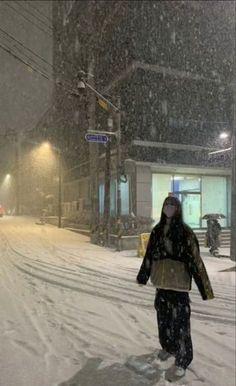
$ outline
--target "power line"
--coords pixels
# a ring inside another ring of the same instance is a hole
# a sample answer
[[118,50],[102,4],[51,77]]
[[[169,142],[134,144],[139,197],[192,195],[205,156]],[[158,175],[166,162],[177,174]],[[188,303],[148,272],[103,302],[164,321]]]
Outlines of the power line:
[[[52,74],[49,74],[45,73],[39,69],[38,69],[33,66],[28,62],[23,59],[14,52],[4,43],[3,43],[4,45],[1,44],[1,41],[0,44],[0,48],[5,51],[10,55],[11,55],[16,59],[28,67],[30,67],[33,71],[38,73],[42,76],[48,80],[53,81]],[[67,86],[66,89],[69,89],[73,91],[72,89],[73,85],[69,82],[64,80],[62,83],[57,83],[57,85],[63,88],[65,88],[65,84]],[[53,66],[52,68],[54,69]]]
[[[47,72],[44,68],[42,72],[40,69],[33,66],[29,62],[24,59],[23,59],[13,51],[12,51],[10,47],[5,44],[7,43],[2,42],[4,45],[1,44],[1,41],[0,43],[0,48],[28,67],[30,67],[33,71],[38,73],[45,78],[49,80],[53,80],[52,75],[52,74],[47,73]],[[24,48],[31,52],[42,60],[46,63],[57,73],[59,72],[55,70],[54,66],[38,55],[36,53],[25,46],[11,35],[9,34],[1,28],[0,27],[0,32],[4,33],[4,34],[12,39],[22,46]],[[65,80],[64,80],[56,85],[60,87],[68,90],[68,89],[73,91],[73,85],[69,82]],[[37,67],[41,65],[32,58],[28,56],[23,52],[19,52],[28,58],[30,60],[37,64]],[[14,47],[19,51],[18,47]]]
[[[7,46],[10,50],[10,48],[14,50],[14,49],[18,51],[18,53],[22,55],[27,59],[31,61],[31,65],[33,62],[38,68],[40,71],[40,65],[35,59],[23,52],[20,48],[16,46],[17,45],[13,43],[13,47],[12,45],[11,47]],[[48,70],[43,67],[41,67],[41,71],[42,69],[46,74]],[[6,44],[4,41],[3,43],[6,45]],[[5,36],[4,38],[6,39]],[[1,30],[0,32],[1,34]],[[11,45],[11,42],[10,43]]]
[[40,30],[51,37],[52,37],[52,34],[47,31],[46,31],[37,24],[32,21],[33,20],[28,19],[25,15],[21,13],[9,4],[5,2],[3,4],[9,8],[15,11],[17,14],[21,16],[26,20],[35,26]]
[[40,11],[35,7],[32,5],[30,1],[27,1],[27,5],[31,7],[34,11],[38,12],[38,14],[39,14],[47,19],[48,19],[48,21],[52,22],[52,19]]
[[[1,44],[1,41],[0,44],[0,48],[5,51],[10,55],[11,55],[16,59],[28,67],[29,67],[34,71],[38,73],[48,80],[53,80],[52,75],[53,74],[49,74],[40,70],[41,69],[36,68],[33,66],[27,61],[23,59],[18,55],[14,52],[12,51],[10,47],[5,44],[7,43],[2,42],[4,45]],[[63,88],[65,88],[64,84],[65,85],[67,86],[67,89],[72,89],[73,85],[69,82],[64,80],[63,83],[57,83],[57,85]],[[55,70],[55,68],[51,64],[52,70]],[[27,57],[31,60],[33,59],[31,58]],[[25,55],[24,52],[23,55]],[[39,65],[38,62],[37,65]],[[0,29],[1,31],[1,27]]]
[[15,38],[10,34],[8,33],[0,27],[0,32],[1,32],[5,35],[10,38],[14,41],[16,42],[25,49],[30,52],[44,62],[48,65],[48,66],[53,67],[52,64],[47,61],[39,55],[29,48],[25,46],[25,45]]
[[[50,74],[46,73],[35,67],[30,64],[30,63],[23,59],[14,52],[4,43],[3,42],[4,45],[1,44],[1,41],[0,44],[0,48],[5,51],[19,61],[28,67],[30,67],[33,71],[38,73],[42,76],[48,80],[52,81],[53,79],[52,74]],[[57,85],[58,86],[67,90],[70,90],[70,95],[73,90],[75,96],[76,94],[77,96],[77,90],[72,88],[74,87],[70,82],[63,80],[62,82],[56,83]],[[31,62],[33,59],[28,57],[29,60],[30,58]],[[55,70],[55,69],[52,65],[52,69]],[[34,61],[37,65],[38,65],[38,63]],[[22,54],[26,56],[24,53]]]
[[[47,71],[43,67],[43,71],[30,65],[31,64],[20,57],[14,52],[12,52],[9,46],[6,46],[6,43],[2,42],[5,46],[0,45],[0,49],[1,48],[16,59],[23,63],[24,64],[28,67],[29,67],[36,72],[37,72],[44,77],[49,80],[52,80],[51,74],[48,74]],[[55,70],[54,66],[32,50],[27,47],[22,43],[10,34],[8,33],[0,27],[0,32],[19,44],[19,45],[25,49],[30,52],[48,65],[56,72],[54,73],[58,73],[59,72]],[[63,82],[59,84],[58,82],[57,85],[63,88],[72,89],[73,85],[69,82],[63,80]],[[23,52],[19,52],[24,55],[28,59],[32,61],[38,66],[40,66],[41,65],[32,58],[28,56]],[[15,46],[13,47],[19,51],[18,47]],[[69,63],[73,64],[70,60]],[[67,87],[64,86],[66,85]]]
[[25,7],[20,3],[18,1],[14,1],[15,4],[19,6],[18,7],[22,8],[25,12],[32,16],[37,20],[43,24],[48,28],[52,30],[52,26],[49,25],[44,21],[36,15],[35,14],[31,12]]
[[9,47],[3,46],[0,42],[0,48],[5,51],[10,55],[11,55],[16,59],[21,62],[28,67],[30,67],[33,71],[38,73],[45,78],[49,80],[51,80],[51,79],[48,75],[43,73],[43,72],[32,66],[26,61],[25,60],[21,58],[10,50]]

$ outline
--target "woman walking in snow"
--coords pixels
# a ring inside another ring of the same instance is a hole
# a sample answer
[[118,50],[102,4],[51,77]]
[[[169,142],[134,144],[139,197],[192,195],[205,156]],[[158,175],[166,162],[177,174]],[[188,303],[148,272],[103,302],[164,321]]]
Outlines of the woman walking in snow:
[[190,305],[189,292],[191,288],[192,276],[195,281],[203,300],[214,299],[214,294],[204,264],[200,256],[198,241],[194,233],[183,221],[181,203],[176,197],[167,197],[164,201],[160,221],[152,230],[146,252],[140,269],[136,279],[139,284],[146,284],[150,276],[151,281],[156,288],[155,307],[157,314],[159,337],[160,344],[162,348],[158,355],[160,360],[166,360],[171,356],[175,356],[175,364],[167,371],[166,375],[168,380],[173,381],[184,376],[186,370],[193,358],[193,352],[190,325]]

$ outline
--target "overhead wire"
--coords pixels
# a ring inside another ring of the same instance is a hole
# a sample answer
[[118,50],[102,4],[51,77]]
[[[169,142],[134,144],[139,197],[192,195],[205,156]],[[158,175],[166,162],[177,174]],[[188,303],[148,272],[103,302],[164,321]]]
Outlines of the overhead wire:
[[[39,74],[49,81],[53,80],[53,74],[48,72],[45,68],[41,69],[40,68],[41,64],[39,63],[31,57],[26,54],[26,53],[22,51],[15,45],[13,47],[9,47],[6,43],[2,41],[2,43],[0,40],[0,49],[4,50],[6,52],[20,62],[29,68],[30,68],[35,72]],[[54,68],[52,64],[47,61],[39,55],[29,48],[27,47],[21,42],[10,34],[0,27],[0,32],[6,36],[8,38],[20,45],[21,47],[37,57],[49,66],[50,66],[52,71],[53,70],[57,73],[59,72]],[[60,87],[72,91],[73,85],[69,82],[65,80],[61,82],[56,84]],[[22,55],[28,59],[26,60],[19,55]],[[15,53],[14,49],[16,49],[19,53]],[[35,64],[35,65],[32,65],[32,61]],[[37,67],[35,67],[36,64]]]
[[[39,74],[48,80],[52,81],[53,79],[53,75],[52,73],[50,74],[46,72],[42,71],[38,68],[37,68],[23,58],[18,55],[20,54],[16,54],[10,47],[6,45],[6,43],[0,41],[0,49],[4,50],[6,52],[17,60],[24,64],[28,68],[30,68],[35,72]],[[63,80],[63,82],[57,84],[59,87],[64,88],[68,90],[73,91],[73,86],[70,82]],[[56,70],[55,69],[52,65],[52,70]],[[32,60],[32,58],[29,59]],[[38,62],[37,65],[39,65]]]
[[[16,59],[35,72],[36,72],[48,80],[52,80],[52,74],[49,74],[47,69],[43,68],[41,63],[40,63],[35,59],[27,54],[24,50],[26,50],[39,59],[48,65],[52,70],[53,65],[29,48],[27,47],[21,42],[13,36],[0,27],[0,31],[3,38],[8,40],[7,45],[5,41],[0,41],[0,48]],[[11,9],[17,12],[15,8],[6,3],[3,4],[7,5]],[[18,44],[22,49],[20,49],[17,45]]]
[[[26,66],[31,68],[33,71],[38,73],[45,78],[51,81],[53,80],[53,75],[52,73],[50,74],[46,72],[44,72],[37,68],[33,66],[27,61],[14,52],[10,47],[6,45],[6,43],[0,41],[0,49],[4,50],[6,52],[22,63]],[[66,85],[67,86],[66,88],[71,90],[73,86],[70,82],[66,81],[61,82],[63,83],[57,83],[58,86],[63,87]],[[52,65],[52,69],[54,69],[53,67]],[[33,59],[31,58],[30,58],[31,60]]]
[[[32,57],[26,54],[24,51],[25,50],[32,54],[51,68],[53,68],[53,65],[29,48],[27,47],[21,42],[13,36],[0,27],[1,34],[4,39],[8,40],[8,44],[10,44],[10,48],[5,41],[0,41],[0,49],[1,49],[13,57],[24,65],[29,69],[30,68],[33,72],[37,73],[41,76],[48,80],[53,80],[52,75],[49,75],[46,69],[41,70],[38,67],[42,66],[42,64],[38,62]],[[16,134],[10,130],[0,137],[6,137],[13,136]],[[28,21],[39,28],[42,31],[46,33],[51,36],[51,35],[30,20],[25,17],[21,15],[23,17]],[[5,4],[11,9],[19,14],[19,12],[8,4]],[[28,59],[26,61],[22,56],[22,55]],[[19,51],[19,54],[16,53],[15,50]],[[32,62],[36,64],[32,66]],[[19,48],[22,47],[22,50]],[[33,130],[28,130],[31,131]]]
[[[40,68],[41,64],[40,64],[33,58],[25,53],[14,43],[13,44],[13,45],[9,47],[5,42],[2,42],[6,47],[14,51],[15,50],[19,51],[18,52],[18,54],[22,55],[31,62],[30,64],[34,63],[33,64],[37,66],[37,70],[38,68],[41,72],[41,70],[45,73],[47,73],[47,69],[46,69],[43,67]],[[5,36],[4,39],[6,39]],[[12,44],[11,41],[10,44]],[[1,30],[0,33],[1,35]]]
[[49,66],[52,67],[53,67],[53,65],[45,59],[39,55],[29,48],[27,47],[21,42],[10,34],[0,27],[0,32],[6,36],[11,39],[15,42],[19,44],[22,48],[28,51],[34,55]]
[[[44,70],[43,71],[38,68],[37,68],[20,56],[13,51],[12,52],[12,48],[6,45],[6,43],[0,41],[0,49],[1,49],[5,51],[10,55],[11,55],[16,59],[28,67],[30,67],[33,71],[38,73],[48,80],[53,80],[53,74],[48,72]],[[63,87],[68,86],[65,88],[70,89],[72,89],[73,85],[70,82],[63,80],[63,82],[59,84],[58,82],[57,84],[58,86]],[[51,66],[52,70],[56,70],[55,69],[52,64]],[[33,58],[28,57],[32,62]],[[40,64],[36,62],[38,67]],[[22,51],[21,54],[25,55]]]
[[37,12],[38,12],[38,14],[44,17],[49,21],[52,22],[52,19],[40,11],[34,6],[32,5],[30,1],[27,1],[27,5],[32,9]]
[[27,8],[23,6],[21,2],[16,1],[12,2],[17,5],[17,6],[21,8],[27,13],[32,16],[41,23],[45,25],[48,28],[52,30],[52,26],[49,25],[44,21],[36,15],[28,10]]
[[53,80],[48,75],[44,73],[40,70],[36,68],[26,61],[20,57],[15,53],[7,46],[4,44],[3,46],[0,42],[0,48],[5,51],[10,55],[12,56],[19,61],[25,65],[33,70],[33,71],[38,73],[45,78],[49,80]]
[[[49,74],[44,68],[43,71],[38,68],[34,66],[29,62],[15,53],[10,47],[5,44],[7,43],[2,43],[5,45],[2,45],[0,40],[0,49],[4,50],[6,52],[17,60],[24,64],[28,68],[30,68],[35,72],[39,74],[46,79],[50,81],[53,81],[53,73]],[[60,82],[56,82],[57,86],[66,90],[67,94],[78,96],[78,91],[75,86],[70,82],[64,80]],[[29,60],[34,62],[39,67],[39,63],[38,63],[32,58],[28,56],[25,53],[21,52],[19,52],[28,58]],[[59,71],[55,71],[55,69],[52,64],[51,66],[53,71],[54,70],[57,74],[58,72]],[[2,30],[1,27],[0,30]]]
[[[53,80],[52,75],[51,73],[50,75],[44,67],[43,70],[39,68],[41,64],[37,62],[32,58],[27,55],[22,51],[19,53],[24,56],[29,60],[33,62],[37,65],[38,68],[34,68],[36,67],[31,63],[27,61],[12,50],[12,47],[7,46],[5,42],[1,42],[4,44],[0,44],[0,48],[6,52],[10,55],[11,55],[17,60],[28,67],[30,67],[33,71],[38,73],[45,78],[49,80]],[[47,61],[39,55],[29,48],[25,46],[25,45],[10,34],[0,27],[0,32],[20,45],[21,47],[37,57],[49,66],[50,66],[52,71],[53,69],[56,73],[58,73],[58,69],[55,69],[52,64]],[[59,87],[72,90],[73,86],[70,82],[64,80],[56,85],[60,86]],[[18,47],[14,45],[14,47],[18,51],[19,51]],[[15,10],[16,12],[16,9],[10,6],[8,7],[11,8]],[[4,4],[7,5],[9,4]]]
[[49,32],[40,27],[39,25],[35,23],[24,15],[24,14],[21,13],[23,12],[20,12],[11,5],[5,2],[1,3],[3,4],[9,8],[9,9],[13,10],[19,15],[29,22],[33,25],[37,27],[40,30],[51,37],[52,37],[52,34]]

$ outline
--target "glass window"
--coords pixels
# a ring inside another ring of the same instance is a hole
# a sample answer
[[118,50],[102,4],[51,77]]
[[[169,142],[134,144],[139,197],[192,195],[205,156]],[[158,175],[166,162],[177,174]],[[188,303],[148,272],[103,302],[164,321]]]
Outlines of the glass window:
[[127,183],[121,183],[121,214],[129,214],[129,181],[125,182]]
[[231,196],[232,182],[230,178],[227,178],[227,185],[228,199],[228,203],[227,207],[228,205],[227,221],[226,220],[227,226],[231,226]]
[[116,216],[116,203],[117,199],[116,188],[116,179],[112,178],[111,180],[110,187],[110,215],[112,216]]
[[169,174],[160,174],[156,173],[152,175],[152,216],[153,218],[156,222],[160,220],[161,212],[162,207],[164,199],[168,196],[168,194],[172,192],[172,176]]
[[100,183],[99,186],[99,212],[102,216],[104,213],[104,183]]
[[181,175],[175,175],[173,179],[173,189],[174,193],[179,199],[182,204],[183,216],[184,220],[190,227],[195,228],[199,228],[201,225],[201,197],[200,193],[201,189],[201,179],[199,176]]
[[[120,187],[121,191],[121,214],[129,214],[129,183],[128,181],[125,183],[121,183]],[[116,216],[117,210],[116,211],[117,204],[116,199],[117,201],[117,195],[116,188],[117,184],[116,182],[116,178],[112,178],[110,182],[110,215],[112,216]],[[104,213],[104,196],[105,192],[104,183],[100,183],[99,186],[99,212],[102,216]]]
[[182,204],[183,218],[186,223],[187,224],[192,228],[196,228],[194,229],[200,228],[201,220],[201,197],[200,193],[182,193],[179,198]]
[[192,192],[193,193],[200,192],[201,182],[201,180],[199,176],[175,175],[173,181],[173,190],[175,193],[190,192],[188,193]]
[[[202,215],[209,213],[221,213],[228,217],[227,208],[227,181],[226,177],[206,176],[202,176]],[[227,224],[227,219],[221,219],[220,222],[221,226],[225,227]],[[202,220],[202,226],[207,227],[206,220]]]

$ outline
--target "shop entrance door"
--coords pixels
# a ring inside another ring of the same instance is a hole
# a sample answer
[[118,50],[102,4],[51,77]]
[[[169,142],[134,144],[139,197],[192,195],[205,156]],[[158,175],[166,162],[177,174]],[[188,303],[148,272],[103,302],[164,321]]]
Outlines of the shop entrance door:
[[201,197],[199,193],[195,193],[181,192],[181,197],[183,213],[184,220],[190,227],[195,228],[200,228],[201,220]]

